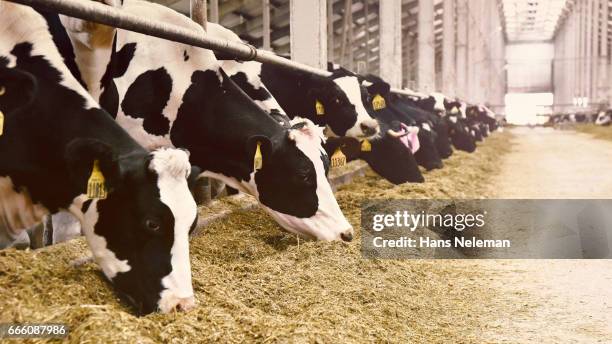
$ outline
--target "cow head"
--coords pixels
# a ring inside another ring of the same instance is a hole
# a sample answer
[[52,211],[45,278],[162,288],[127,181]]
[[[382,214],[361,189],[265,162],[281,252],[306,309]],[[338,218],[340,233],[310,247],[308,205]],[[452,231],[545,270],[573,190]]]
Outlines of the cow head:
[[321,145],[325,141],[322,130],[307,119],[294,118],[291,122],[292,127],[279,138],[273,139],[256,137],[250,140],[247,150],[252,153],[256,151],[255,142],[263,139],[261,169],[255,170],[249,182],[251,188],[257,188],[253,192],[275,220],[283,227],[292,232],[321,240],[352,240],[353,229],[341,212],[326,176],[329,166],[329,157]]
[[475,140],[472,136],[469,130],[469,127],[465,124],[463,119],[456,115],[449,114],[446,118],[449,126],[449,135],[451,139],[453,146],[458,149],[463,151],[470,152],[474,152],[476,148]]
[[365,151],[362,148],[362,142],[355,139],[346,137],[340,138],[329,138],[324,146],[329,156],[339,148],[347,158],[347,161],[360,159],[366,161],[373,171],[393,184],[402,184],[407,182],[418,183],[424,182],[424,179],[419,169],[413,154],[419,149],[419,143],[417,135],[418,128],[410,128],[398,123],[395,131],[387,123],[381,122],[380,127],[384,130],[381,138],[369,141],[371,146],[371,150]]
[[331,131],[332,136],[345,136],[360,139],[370,138],[380,133],[378,122],[369,115],[362,102],[360,85],[356,76],[349,72],[343,69],[335,69],[330,77],[324,77],[312,76],[308,77],[307,93],[311,100],[320,102],[323,107],[325,119],[325,123]]
[[[310,121],[295,118],[286,129],[257,105],[222,71],[216,72],[209,70],[194,73],[191,86],[184,96],[171,132],[173,143],[178,146],[188,148],[191,153],[191,162],[206,171],[204,175],[220,180],[232,187],[256,197],[264,207],[280,225],[289,231],[322,240],[351,240],[353,229],[341,212],[325,174],[329,159],[322,147],[322,130]],[[261,166],[254,166],[255,156],[261,157]]]
[[429,122],[422,122],[418,124],[420,128],[418,136],[420,144],[420,149],[416,152],[415,157],[419,164],[429,170],[443,168],[443,163],[436,147],[437,133],[432,128],[432,124]]
[[600,111],[597,115],[595,122],[596,125],[607,126],[609,126],[612,122],[612,110],[607,110],[609,111]]
[[107,194],[105,199],[86,200],[81,196],[80,208],[73,205],[71,211],[81,219],[82,228],[92,252],[105,275],[121,295],[131,303],[139,314],[146,314],[157,310],[166,313],[174,309],[185,310],[193,307],[195,303],[191,280],[188,239],[189,231],[195,226],[197,210],[186,181],[190,173],[190,166],[187,152],[174,149],[162,149],[149,153],[142,151],[119,157],[111,147],[99,141],[88,139],[75,139],[67,146],[66,153],[67,167],[74,186],[82,190],[88,181],[94,161],[98,161],[100,170],[105,179]]

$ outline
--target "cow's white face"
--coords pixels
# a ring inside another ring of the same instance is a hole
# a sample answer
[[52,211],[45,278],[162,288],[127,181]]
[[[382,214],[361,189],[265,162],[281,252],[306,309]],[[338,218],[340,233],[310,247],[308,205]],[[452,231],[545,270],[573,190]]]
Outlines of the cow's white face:
[[348,100],[353,107],[356,114],[356,121],[342,136],[354,137],[359,139],[370,138],[379,134],[381,132],[377,121],[370,116],[363,104],[360,85],[356,76],[344,76],[334,79],[335,84],[345,93]]
[[351,241],[353,236],[353,230],[340,209],[326,176],[330,160],[321,144],[324,140],[322,129],[317,127],[307,119],[296,118],[291,121],[292,125],[302,122],[306,125],[302,128],[290,130],[289,138],[293,140],[298,148],[312,163],[316,172],[316,194],[318,202],[316,213],[312,216],[303,218],[292,216],[267,208],[267,210],[276,221],[286,229],[294,233],[301,234],[305,236],[327,241],[338,240]]
[[83,230],[93,254],[105,275],[115,287],[134,307],[139,314],[146,314],[157,310],[166,313],[174,309],[187,310],[196,305],[191,280],[188,239],[188,235],[196,220],[197,208],[188,188],[187,179],[190,168],[187,152],[174,149],[161,149],[143,157],[128,157],[130,161],[121,165],[121,181],[113,181],[122,185],[109,192],[108,199],[87,201],[84,195],[78,196],[70,210],[80,218]]
[[612,115],[604,111],[600,111],[596,119],[595,124],[598,125],[609,125],[611,122],[612,124]]
[[322,145],[324,138],[322,129],[306,119],[296,118],[291,121],[292,128],[286,134],[282,143],[277,142],[274,148],[262,147],[262,155],[263,165],[261,169],[252,172],[248,180],[242,181],[217,173],[206,172],[202,175],[218,179],[241,191],[255,196],[270,215],[287,231],[320,240],[340,240],[351,241],[353,230],[340,209],[326,176],[329,165],[329,159]]

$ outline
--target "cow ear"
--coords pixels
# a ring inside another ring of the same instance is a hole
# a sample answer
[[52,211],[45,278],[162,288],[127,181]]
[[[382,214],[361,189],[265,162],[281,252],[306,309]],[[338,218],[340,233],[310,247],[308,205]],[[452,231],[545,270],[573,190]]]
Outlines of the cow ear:
[[261,166],[271,157],[272,149],[272,144],[269,138],[265,136],[261,135],[253,135],[247,140],[246,147],[246,153],[249,158],[249,161],[252,161],[254,166],[256,158],[260,158]]
[[28,107],[34,99],[37,93],[37,82],[34,76],[27,72],[13,68],[0,68],[0,110],[8,114],[16,112],[20,109]]
[[87,138],[78,138],[71,141],[66,147],[64,156],[65,156],[67,172],[72,183],[79,191],[85,193],[87,188],[89,178],[92,176],[92,172],[96,161],[100,171],[102,174],[107,191],[110,191],[120,183],[121,175],[120,168],[116,154],[111,146],[101,141]]
[[374,95],[378,94],[383,96],[387,95],[390,91],[390,84],[389,84],[385,82],[374,82],[374,83],[367,87],[367,88],[369,94]]

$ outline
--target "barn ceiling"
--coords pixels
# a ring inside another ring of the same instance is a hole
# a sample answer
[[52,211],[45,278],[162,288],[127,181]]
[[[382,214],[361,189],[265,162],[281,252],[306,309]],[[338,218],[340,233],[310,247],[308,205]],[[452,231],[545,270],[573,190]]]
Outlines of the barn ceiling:
[[568,0],[502,0],[506,34],[509,42],[524,41],[547,41],[552,39],[564,9],[566,7]]

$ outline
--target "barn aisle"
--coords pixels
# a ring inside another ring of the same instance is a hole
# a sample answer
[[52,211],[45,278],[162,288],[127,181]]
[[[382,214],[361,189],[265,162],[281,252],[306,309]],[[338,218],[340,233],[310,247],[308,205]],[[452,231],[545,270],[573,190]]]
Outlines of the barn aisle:
[[499,198],[539,199],[546,198],[609,198],[612,193],[612,179],[609,174],[612,169],[612,142],[592,138],[588,135],[574,132],[538,127],[532,129],[525,127],[520,127],[512,130],[515,135],[511,143],[513,145],[511,153],[505,156],[502,171],[492,184],[499,188],[496,193]]
[[[487,280],[482,282],[498,299],[479,315],[480,323],[484,324],[480,337],[485,341],[502,342],[611,342],[612,335],[612,260],[483,260],[476,262],[475,268],[482,269]],[[492,185],[499,185],[497,192],[498,198],[608,198],[612,193],[612,179],[608,171],[612,171],[612,142],[595,139],[585,134],[544,128],[518,128],[513,130],[512,151],[505,156],[502,171]]]

